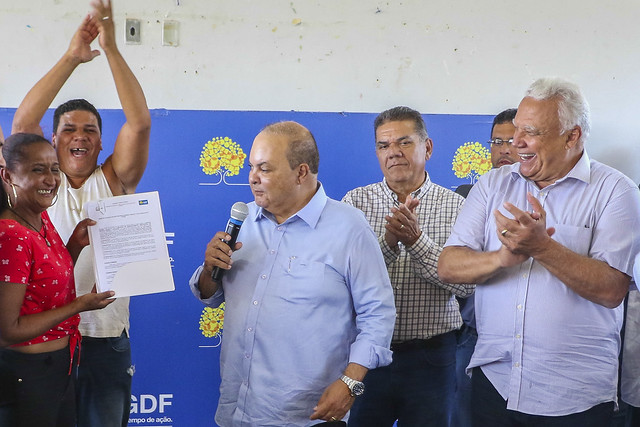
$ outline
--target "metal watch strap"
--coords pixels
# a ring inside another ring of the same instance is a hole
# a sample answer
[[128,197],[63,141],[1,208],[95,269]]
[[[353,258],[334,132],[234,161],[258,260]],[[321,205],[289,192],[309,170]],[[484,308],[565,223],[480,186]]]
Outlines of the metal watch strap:
[[362,394],[364,390],[364,386],[362,382],[356,380],[349,377],[345,375],[341,375],[340,379],[347,385],[350,391],[351,396],[354,397],[358,396]]

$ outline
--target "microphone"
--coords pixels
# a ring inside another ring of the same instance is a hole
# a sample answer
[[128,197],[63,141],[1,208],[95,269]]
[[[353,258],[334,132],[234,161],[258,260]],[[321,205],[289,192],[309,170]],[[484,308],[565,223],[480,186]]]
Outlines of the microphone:
[[[233,251],[234,246],[242,224],[248,214],[248,206],[243,202],[235,202],[231,209],[230,216],[226,227],[225,232],[231,236],[231,240],[225,241]],[[215,266],[212,273],[212,280],[220,283],[225,270]]]

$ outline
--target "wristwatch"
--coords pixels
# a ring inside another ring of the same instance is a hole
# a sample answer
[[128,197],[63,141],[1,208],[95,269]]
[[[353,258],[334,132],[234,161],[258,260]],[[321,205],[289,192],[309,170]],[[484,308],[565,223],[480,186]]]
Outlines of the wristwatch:
[[365,389],[363,382],[353,379],[343,374],[340,378],[348,387],[350,391],[351,397],[355,397],[359,396],[363,394]]

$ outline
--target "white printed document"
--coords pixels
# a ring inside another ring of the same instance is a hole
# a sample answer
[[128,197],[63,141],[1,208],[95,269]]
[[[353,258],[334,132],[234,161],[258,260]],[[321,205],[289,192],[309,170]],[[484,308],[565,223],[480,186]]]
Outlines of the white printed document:
[[97,224],[88,228],[90,244],[93,251],[95,276],[98,293],[113,289],[116,298],[121,297],[171,291],[175,289],[167,246],[158,191],[113,197],[85,203],[83,207],[86,217],[96,220]]

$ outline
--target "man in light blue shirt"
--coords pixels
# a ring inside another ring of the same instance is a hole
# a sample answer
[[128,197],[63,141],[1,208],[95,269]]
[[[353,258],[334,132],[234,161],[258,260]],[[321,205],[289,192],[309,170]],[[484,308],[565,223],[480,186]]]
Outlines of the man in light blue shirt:
[[540,79],[532,84],[519,106],[514,122],[516,128],[513,145],[519,155],[519,163],[493,170],[481,177],[466,201],[439,260],[438,272],[443,281],[455,283],[478,283],[475,297],[478,341],[469,366],[472,371],[472,411],[475,425],[526,426],[606,426],[611,419],[616,399],[617,371],[623,309],[621,303],[628,292],[635,254],[640,250],[640,194],[632,181],[616,170],[590,159],[583,146],[589,131],[589,106],[576,85],[559,79]]
[[[368,370],[391,363],[390,343],[394,325],[395,313],[392,290],[377,239],[361,211],[328,198],[317,179],[319,155],[315,141],[309,130],[294,122],[282,122],[269,125],[255,138],[249,157],[250,168],[249,181],[256,201],[249,204],[249,213],[240,231],[233,255],[225,241],[231,236],[219,231],[207,245],[204,264],[196,270],[190,282],[194,295],[210,306],[216,307],[226,301],[224,329],[220,366],[221,374],[220,398],[215,421],[221,426],[309,426],[324,421],[346,420],[355,398],[363,392],[362,380]],[[211,279],[214,266],[227,270],[219,284]]]

